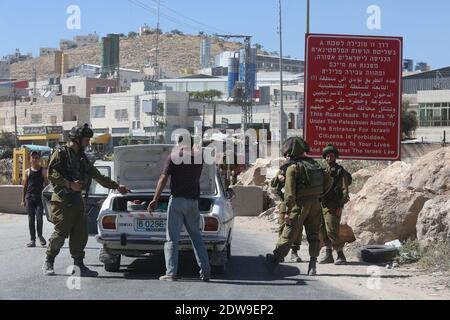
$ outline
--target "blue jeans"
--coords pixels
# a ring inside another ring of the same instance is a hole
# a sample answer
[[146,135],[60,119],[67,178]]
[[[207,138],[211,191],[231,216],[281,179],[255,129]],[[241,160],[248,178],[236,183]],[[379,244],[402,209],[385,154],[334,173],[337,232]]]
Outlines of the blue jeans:
[[179,240],[183,225],[185,226],[193,245],[196,259],[201,270],[200,274],[210,274],[210,267],[208,253],[202,238],[200,227],[200,221],[201,217],[198,207],[198,201],[189,199],[181,198],[171,197],[168,208],[167,219],[167,241],[164,248],[166,264],[166,275],[171,276],[177,276],[178,266]]

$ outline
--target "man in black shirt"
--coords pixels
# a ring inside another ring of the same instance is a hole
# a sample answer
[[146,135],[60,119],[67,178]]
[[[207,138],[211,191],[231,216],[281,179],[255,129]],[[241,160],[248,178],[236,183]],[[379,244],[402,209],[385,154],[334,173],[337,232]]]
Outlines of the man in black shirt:
[[163,281],[176,281],[178,265],[179,239],[183,225],[184,225],[191,239],[198,264],[201,270],[200,275],[201,280],[207,282],[210,278],[210,267],[208,254],[201,235],[200,226],[200,215],[198,203],[200,196],[200,180],[203,167],[203,164],[195,164],[194,157],[195,148],[190,137],[190,141],[185,141],[180,136],[179,145],[167,159],[166,164],[159,181],[153,201],[150,204],[148,209],[151,214],[156,210],[161,194],[165,187],[170,176],[171,182],[171,196],[167,213],[167,241],[165,245],[166,274],[159,279]]

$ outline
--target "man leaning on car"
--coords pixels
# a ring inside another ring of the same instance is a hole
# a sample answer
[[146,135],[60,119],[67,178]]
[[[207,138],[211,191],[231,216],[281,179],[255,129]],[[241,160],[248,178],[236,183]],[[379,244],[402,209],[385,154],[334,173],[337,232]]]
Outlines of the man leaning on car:
[[[167,241],[164,248],[166,263],[166,275],[160,277],[160,281],[176,281],[177,277],[178,265],[179,242],[181,230],[184,224],[191,239],[197,262],[200,268],[200,279],[206,282],[210,280],[210,268],[208,253],[202,238],[200,230],[200,221],[201,217],[198,204],[200,196],[200,179],[203,168],[203,164],[196,164],[194,160],[195,148],[192,137],[188,136],[179,138],[178,145],[166,161],[165,167],[159,180],[155,195],[147,210],[151,213],[156,210],[161,194],[165,187],[170,176],[171,182],[171,196],[167,213]],[[190,159],[190,161],[175,164],[173,159]]]

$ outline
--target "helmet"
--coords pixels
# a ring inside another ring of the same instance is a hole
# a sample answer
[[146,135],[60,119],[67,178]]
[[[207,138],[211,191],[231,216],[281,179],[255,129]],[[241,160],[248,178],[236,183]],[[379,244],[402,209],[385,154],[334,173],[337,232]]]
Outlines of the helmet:
[[87,123],[82,127],[74,127],[69,134],[69,139],[73,141],[74,140],[78,140],[84,138],[92,138],[94,134],[92,130]]
[[297,137],[293,137],[288,139],[287,139],[283,146],[282,151],[284,156],[288,156],[292,159],[297,159],[304,153],[310,152],[310,148],[307,142],[302,139],[303,138]]
[[336,159],[339,158],[339,153],[338,149],[331,144],[329,144],[323,151],[323,158],[326,159],[326,158],[329,153],[333,153],[335,155]]

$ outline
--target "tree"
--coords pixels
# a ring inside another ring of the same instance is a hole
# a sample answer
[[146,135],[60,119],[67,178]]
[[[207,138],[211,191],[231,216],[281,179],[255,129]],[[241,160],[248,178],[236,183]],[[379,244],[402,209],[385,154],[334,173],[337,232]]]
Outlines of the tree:
[[0,147],[2,147],[4,149],[13,149],[15,146],[15,139],[13,134],[8,132],[2,131],[0,134]]
[[130,136],[126,137],[125,137],[119,141],[119,145],[122,146],[127,146],[132,144],[132,137]]
[[258,51],[262,51],[263,50],[263,46],[261,44],[257,43],[254,45],[257,50]]
[[171,31],[172,34],[177,35],[181,35],[185,34],[181,31],[177,29],[175,29]]
[[223,95],[222,91],[212,89],[210,90],[199,92],[191,92],[190,95],[192,98],[197,100],[204,101],[207,103],[209,108],[210,108],[212,104],[213,107],[213,128],[217,127],[216,126],[216,113],[217,106],[214,102],[215,99],[220,98],[223,96]]
[[402,131],[405,136],[409,138],[411,137],[411,133],[415,131],[419,125],[416,112],[410,111],[409,110],[410,105],[409,102],[404,102],[402,106],[401,122],[402,130]]
[[136,38],[139,34],[136,32],[132,31],[128,33],[128,38]]

